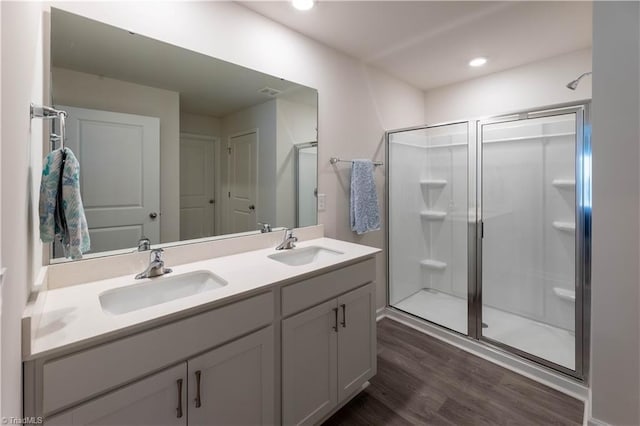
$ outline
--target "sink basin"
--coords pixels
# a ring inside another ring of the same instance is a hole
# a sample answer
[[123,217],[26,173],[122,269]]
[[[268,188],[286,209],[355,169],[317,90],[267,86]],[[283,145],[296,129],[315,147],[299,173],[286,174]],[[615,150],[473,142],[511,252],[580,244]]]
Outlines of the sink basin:
[[178,275],[169,275],[153,279],[140,283],[105,291],[98,296],[103,311],[115,315],[119,315],[152,306],[216,289],[228,285],[225,280],[207,271],[197,271]]
[[332,259],[345,253],[318,246],[309,246],[309,247],[289,249],[273,254],[267,256],[274,260],[290,266],[299,266]]

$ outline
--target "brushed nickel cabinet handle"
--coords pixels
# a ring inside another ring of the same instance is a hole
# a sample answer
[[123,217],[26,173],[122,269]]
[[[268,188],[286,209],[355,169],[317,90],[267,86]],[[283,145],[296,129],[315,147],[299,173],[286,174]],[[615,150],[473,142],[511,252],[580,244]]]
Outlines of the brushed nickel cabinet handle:
[[338,332],[338,308],[333,308],[334,316],[334,323],[333,330],[336,332]]
[[195,407],[197,408],[201,407],[201,396],[200,392],[201,382],[201,371],[199,370],[195,372],[196,382],[196,390]]
[[178,392],[178,399],[177,414],[177,418],[182,418],[183,414],[182,403],[182,391],[183,379],[179,379],[177,380]]
[[346,328],[346,304],[341,304],[343,318],[341,324],[343,328]]

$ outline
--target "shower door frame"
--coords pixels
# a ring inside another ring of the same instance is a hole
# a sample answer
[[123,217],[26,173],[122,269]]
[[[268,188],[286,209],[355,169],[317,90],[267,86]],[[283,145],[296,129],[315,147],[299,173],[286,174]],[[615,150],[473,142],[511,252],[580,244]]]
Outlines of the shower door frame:
[[[392,165],[389,161],[390,134],[467,123],[468,133],[467,161],[468,195],[468,283],[467,312],[468,320],[467,335],[437,323],[394,307],[390,305],[390,229],[389,225],[390,209],[390,173],[387,172],[385,197],[387,225],[386,229],[387,291],[387,304],[390,308],[410,315],[453,333],[521,357],[587,384],[590,361],[590,298],[591,264],[591,126],[590,114],[591,100],[583,100],[485,117],[466,120],[460,120],[385,131],[386,159],[389,169]],[[575,260],[575,371],[492,339],[482,336],[482,146],[481,132],[483,125],[496,123],[562,115],[576,113],[575,174],[576,178],[575,199],[576,203]]]
[[[512,114],[506,114],[476,121],[476,136],[475,150],[477,154],[475,159],[476,171],[475,190],[477,194],[474,253],[475,269],[474,283],[470,280],[470,294],[473,293],[474,305],[476,314],[475,318],[469,317],[470,336],[493,346],[500,348],[577,379],[586,382],[589,363],[589,334],[590,330],[589,299],[591,260],[590,256],[591,238],[591,210],[585,204],[591,193],[590,172],[591,163],[585,164],[585,158],[591,158],[591,150],[589,124],[589,113],[590,101],[577,104],[562,105],[530,110]],[[482,126],[490,124],[512,122],[563,115],[575,114],[575,142],[574,153],[576,186],[575,191],[575,219],[576,223],[575,240],[575,312],[574,316],[575,326],[575,371],[566,367],[501,342],[482,335],[482,321],[483,309],[482,298],[483,284],[482,279],[483,227],[482,204],[483,195],[482,190],[483,157]],[[475,319],[474,328],[470,325]]]

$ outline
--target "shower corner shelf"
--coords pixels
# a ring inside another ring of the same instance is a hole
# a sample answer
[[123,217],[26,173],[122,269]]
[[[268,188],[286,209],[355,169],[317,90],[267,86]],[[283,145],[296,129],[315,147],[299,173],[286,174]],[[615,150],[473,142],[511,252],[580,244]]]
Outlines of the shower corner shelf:
[[443,187],[447,184],[447,180],[441,179],[425,179],[420,181],[420,185],[427,187]]
[[447,213],[445,211],[425,210],[420,213],[420,215],[424,218],[430,220],[442,220],[446,217]]
[[561,231],[570,232],[575,232],[576,227],[574,223],[570,222],[554,221],[553,223],[553,227]]
[[439,261],[431,259],[425,259],[420,262],[421,266],[427,269],[438,270],[444,270],[447,266],[448,265],[444,262]]
[[568,189],[575,188],[576,184],[576,181],[571,179],[555,179],[552,181],[552,185],[558,188],[563,189]]
[[574,290],[567,289],[559,287],[555,287],[554,286],[553,291],[557,297],[563,300],[575,303],[576,298]]

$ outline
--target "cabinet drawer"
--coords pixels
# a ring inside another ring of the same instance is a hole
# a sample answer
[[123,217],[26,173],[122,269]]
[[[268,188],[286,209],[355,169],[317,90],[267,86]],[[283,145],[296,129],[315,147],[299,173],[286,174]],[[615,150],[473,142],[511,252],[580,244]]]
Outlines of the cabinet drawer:
[[287,286],[282,289],[282,315],[286,317],[307,308],[318,304],[348,291],[375,280],[376,267],[375,264],[375,259],[371,258],[359,263],[303,281]]
[[238,302],[143,332],[45,363],[43,367],[43,414],[47,414],[116,387],[162,368],[266,325],[272,323],[274,317],[273,306],[273,293],[269,292]]

